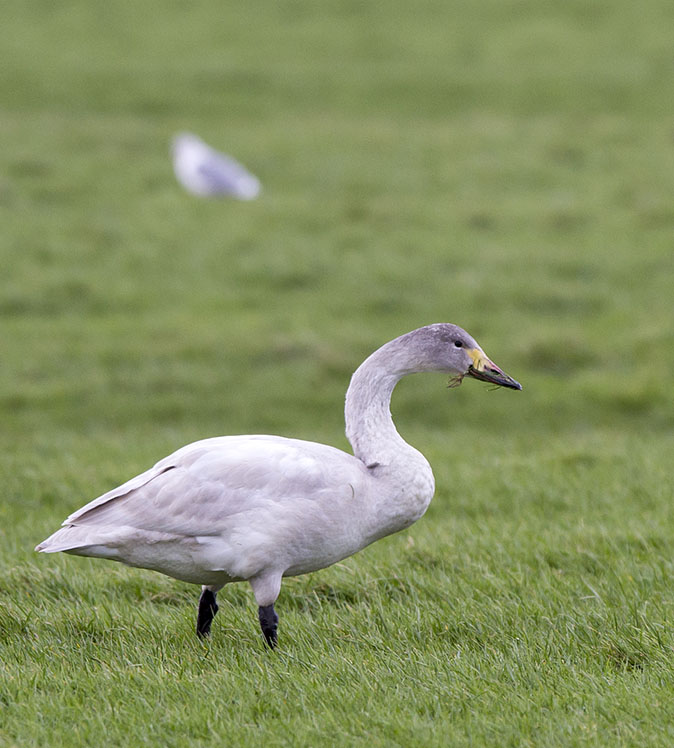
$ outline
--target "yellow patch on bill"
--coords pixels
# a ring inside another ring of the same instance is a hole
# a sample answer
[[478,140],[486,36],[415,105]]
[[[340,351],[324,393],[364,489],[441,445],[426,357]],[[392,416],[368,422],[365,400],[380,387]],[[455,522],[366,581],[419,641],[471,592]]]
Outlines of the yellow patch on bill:
[[478,347],[473,349],[468,349],[467,352],[473,361],[473,368],[477,371],[484,371],[485,367],[488,362],[488,360],[483,352]]

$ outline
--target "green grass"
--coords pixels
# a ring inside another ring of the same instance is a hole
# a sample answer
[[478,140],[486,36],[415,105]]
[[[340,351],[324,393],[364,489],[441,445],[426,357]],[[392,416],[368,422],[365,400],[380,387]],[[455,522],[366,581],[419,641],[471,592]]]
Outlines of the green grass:
[[[673,452],[674,140],[671,2],[569,2],[275,3],[47,3],[27,0],[3,12],[0,132],[0,476],[0,745],[14,746],[291,746],[670,746],[674,740],[673,539],[671,460]],[[226,589],[208,644],[192,635],[198,589],[155,574],[94,560],[36,555],[31,549],[76,508],[190,440],[217,434],[271,432],[346,446],[341,411],[350,373],[370,351],[397,334],[434,321],[453,321],[473,332],[490,356],[525,385],[523,393],[490,392],[473,381],[448,393],[443,376],[410,377],[397,390],[393,408],[400,431],[429,457],[436,473],[436,498],[419,524],[328,570],[285,582],[278,604],[281,646],[274,654],[263,648],[251,593],[244,585]],[[248,204],[192,200],[175,185],[168,157],[169,137],[185,128],[241,158],[264,182],[262,199]]]

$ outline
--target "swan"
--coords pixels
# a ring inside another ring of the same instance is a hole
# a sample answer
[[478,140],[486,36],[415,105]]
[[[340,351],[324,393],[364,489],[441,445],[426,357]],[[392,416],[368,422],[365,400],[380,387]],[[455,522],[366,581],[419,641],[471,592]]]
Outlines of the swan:
[[521,391],[521,385],[495,365],[466,331],[452,324],[440,323],[419,328],[390,341],[370,355],[353,374],[345,401],[346,435],[353,449],[353,456],[329,445],[271,435],[226,436],[207,438],[184,446],[146,471],[83,506],[68,517],[61,528],[37,546],[35,551],[105,558],[156,571],[202,587],[197,614],[196,634],[207,636],[218,607],[215,596],[227,583],[248,580],[253,591],[264,641],[273,649],[277,643],[278,617],[274,608],[283,577],[308,573],[338,562],[381,538],[410,526],[424,514],[434,493],[434,477],[427,459],[399,436],[389,412],[393,388],[402,377],[417,372],[441,371],[451,374],[450,385],[457,386],[465,376]]

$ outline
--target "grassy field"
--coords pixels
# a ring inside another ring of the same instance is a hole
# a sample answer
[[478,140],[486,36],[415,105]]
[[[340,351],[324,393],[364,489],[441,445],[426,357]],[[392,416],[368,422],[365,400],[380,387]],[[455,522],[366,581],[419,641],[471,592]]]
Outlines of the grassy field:
[[[415,3],[294,2],[48,3],[24,0],[3,12],[0,130],[0,475],[0,746],[670,746],[674,741],[674,516],[672,508],[674,325],[674,70],[671,46],[674,6],[670,1],[439,1]],[[399,385],[392,408],[401,433],[427,455],[436,472],[437,496],[419,524],[328,570],[285,582],[277,607],[281,620],[279,650],[264,650],[248,586],[227,588],[208,643],[192,634],[198,589],[155,574],[96,560],[37,555],[31,550],[73,510],[192,439],[227,433],[279,433],[348,447],[343,432],[343,396],[351,373],[367,354],[397,334],[437,320],[456,322],[474,334],[491,357],[525,386],[523,392],[493,391],[473,381],[448,392],[444,376],[413,376]],[[178,130],[191,130],[242,160],[262,181],[265,193],[253,203],[199,201],[183,193],[173,179],[167,145]]]

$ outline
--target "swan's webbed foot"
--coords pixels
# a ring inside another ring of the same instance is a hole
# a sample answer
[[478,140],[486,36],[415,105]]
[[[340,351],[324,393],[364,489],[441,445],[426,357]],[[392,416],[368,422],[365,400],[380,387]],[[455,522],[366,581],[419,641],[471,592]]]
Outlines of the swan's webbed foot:
[[196,628],[197,636],[204,637],[209,635],[212,621],[219,608],[216,601],[216,593],[207,588],[204,588],[200,597],[198,609]]
[[258,611],[258,615],[262,632],[265,638],[267,644],[272,650],[276,647],[278,639],[277,633],[278,623],[278,616],[274,609],[274,604],[266,606],[259,606]]

